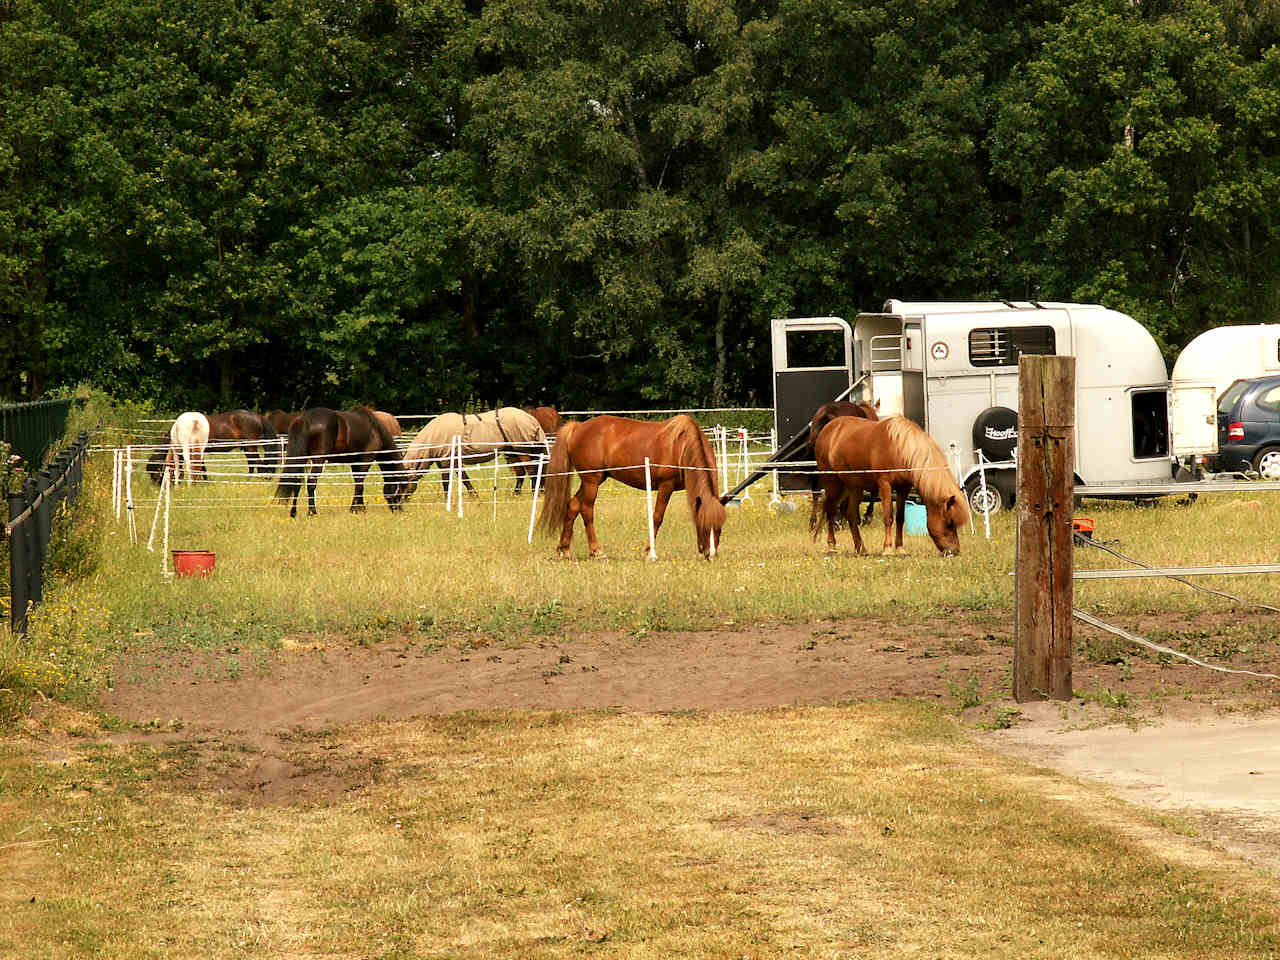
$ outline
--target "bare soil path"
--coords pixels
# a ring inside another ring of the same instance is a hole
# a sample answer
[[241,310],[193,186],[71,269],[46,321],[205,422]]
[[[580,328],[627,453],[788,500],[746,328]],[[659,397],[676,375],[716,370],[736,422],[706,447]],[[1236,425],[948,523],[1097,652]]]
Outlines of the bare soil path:
[[[976,738],[993,749],[1113,788],[1125,799],[1193,817],[1206,837],[1258,863],[1280,869],[1280,683],[1215,673],[1200,668],[1135,660],[1126,665],[1077,664],[1073,685],[1086,697],[1068,704],[1015,705],[1007,698],[1011,643],[1009,620],[986,613],[960,613],[912,623],[866,620],[675,633],[574,635],[508,644],[471,640],[442,646],[418,636],[363,647],[343,638],[292,637],[282,652],[257,665],[228,651],[167,653],[144,649],[124,656],[100,706],[132,726],[116,738],[194,744],[199,753],[191,786],[218,790],[245,804],[322,802],[378,779],[378,758],[346,754],[323,744],[327,733],[352,724],[471,710],[539,710],[712,711],[827,704],[860,699],[915,698],[937,701],[957,711],[981,698],[962,715]],[[1249,667],[1279,673],[1280,662]],[[1114,706],[1119,693],[1130,702],[1124,710]]]

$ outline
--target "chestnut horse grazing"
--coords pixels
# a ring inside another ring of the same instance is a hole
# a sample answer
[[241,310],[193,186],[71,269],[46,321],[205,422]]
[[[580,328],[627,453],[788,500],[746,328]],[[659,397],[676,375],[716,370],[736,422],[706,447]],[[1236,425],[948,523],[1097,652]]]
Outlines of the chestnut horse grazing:
[[269,420],[262,416],[249,410],[240,409],[227,412],[213,414],[208,417],[210,442],[222,442],[224,449],[235,447],[244,453],[250,475],[259,472],[266,474],[274,473],[279,466],[280,452],[277,440],[277,432]]
[[[691,417],[681,414],[661,422],[637,420],[606,415],[579,422],[572,421],[561,424],[549,463],[544,504],[538,522],[541,529],[550,536],[559,533],[558,553],[565,557],[569,556],[575,519],[581,514],[592,558],[603,555],[594,527],[595,503],[600,485],[611,476],[632,488],[646,489],[645,458],[650,460],[650,482],[657,494],[652,521],[655,537],[673,492],[685,489],[696,530],[698,553],[710,559],[716,555],[726,514],[718,495],[716,462],[708,440]],[[570,471],[579,473],[580,483],[577,492],[570,496]]]
[[311,408],[299,414],[289,427],[285,464],[275,495],[276,501],[291,503],[290,517],[296,517],[299,492],[305,478],[307,489],[308,515],[316,515],[314,492],[318,477],[328,461],[346,462],[350,465],[355,487],[350,511],[364,512],[364,479],[372,463],[377,461],[383,474],[384,497],[393,512],[400,508],[403,492],[401,473],[403,460],[400,450],[381,422],[368,407],[360,406],[348,411],[337,411],[327,408]]
[[[823,429],[815,446],[815,457],[821,477],[829,549],[835,549],[836,514],[842,494],[850,493],[844,515],[850,526],[857,554],[865,553],[857,522],[857,513],[864,491],[878,490],[885,524],[883,552],[890,553],[891,531],[896,522],[895,551],[903,554],[903,530],[907,496],[914,487],[926,504],[928,533],[944,556],[959,554],[958,528],[969,520],[969,512],[964,494],[954,480],[943,453],[927,433],[907,418],[895,416],[876,422],[850,417],[837,418]],[[895,492],[898,498],[895,512],[892,501]]]

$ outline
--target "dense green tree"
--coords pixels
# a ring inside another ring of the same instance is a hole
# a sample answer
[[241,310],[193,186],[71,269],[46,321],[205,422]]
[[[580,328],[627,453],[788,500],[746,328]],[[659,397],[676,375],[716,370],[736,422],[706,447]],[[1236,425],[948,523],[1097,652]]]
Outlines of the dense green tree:
[[1276,211],[1280,181],[1280,0],[689,0],[490,0],[165,0],[11,0],[0,8],[0,393],[14,397],[90,380],[124,397],[163,397],[167,405],[374,403],[401,409],[534,401],[581,407],[760,402],[770,396],[768,320],[783,315],[854,314],[893,297],[1089,299],[1136,315],[1173,351],[1210,323],[1276,320],[1280,305]]
[[1270,47],[1259,62],[1248,63],[1231,43],[1218,5],[1200,0],[1157,5],[1116,0],[1086,0],[1071,6],[1050,32],[1039,54],[1019,69],[1007,88],[990,136],[994,173],[1017,187],[1019,208],[1007,234],[1036,297],[1102,301],[1140,318],[1173,351],[1211,323],[1275,320],[1277,186],[1277,51]]

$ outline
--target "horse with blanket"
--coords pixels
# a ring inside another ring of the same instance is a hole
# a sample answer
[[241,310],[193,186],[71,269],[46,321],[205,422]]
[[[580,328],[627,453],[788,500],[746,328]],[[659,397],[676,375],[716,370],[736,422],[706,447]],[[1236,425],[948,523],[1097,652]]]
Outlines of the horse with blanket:
[[442,488],[448,485],[445,466],[455,447],[455,437],[459,442],[463,468],[461,473],[466,489],[474,495],[475,490],[464,466],[494,459],[495,453],[502,455],[515,471],[518,485],[525,475],[533,474],[534,457],[547,452],[547,439],[544,430],[533,416],[520,408],[504,407],[479,414],[449,412],[435,417],[421,429],[405,452],[406,497],[412,494],[432,467],[439,465]]

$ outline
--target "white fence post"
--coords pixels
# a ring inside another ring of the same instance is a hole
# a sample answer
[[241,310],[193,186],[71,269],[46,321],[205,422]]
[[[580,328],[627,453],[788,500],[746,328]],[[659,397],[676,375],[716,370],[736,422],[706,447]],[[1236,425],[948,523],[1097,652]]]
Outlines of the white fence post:
[[540,485],[543,474],[543,468],[546,458],[539,454],[536,472],[536,478],[532,495],[529,527],[528,534],[528,543],[532,545],[532,540]]
[[657,561],[656,546],[656,538],[653,517],[650,458],[645,457],[645,479],[646,505],[649,539],[649,549],[648,560]]

